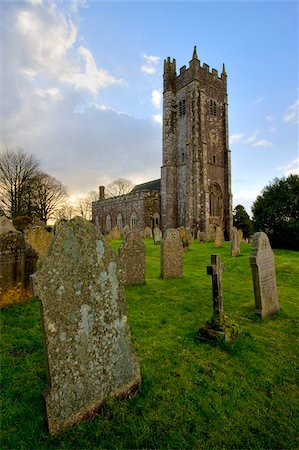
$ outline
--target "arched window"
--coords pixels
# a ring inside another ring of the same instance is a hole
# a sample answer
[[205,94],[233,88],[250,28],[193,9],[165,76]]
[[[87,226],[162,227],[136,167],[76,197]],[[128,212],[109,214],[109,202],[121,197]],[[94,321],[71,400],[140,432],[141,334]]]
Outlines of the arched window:
[[121,213],[119,212],[117,216],[117,226],[120,231],[123,227],[123,217]]
[[135,230],[133,229],[137,229],[138,221],[137,215],[134,211],[131,215],[130,220],[130,229]]
[[222,216],[223,203],[222,200],[222,192],[220,187],[218,183],[214,183],[210,188],[210,216],[213,217],[217,217]]
[[106,219],[106,231],[109,232],[111,231],[112,227],[112,222],[110,214],[107,214]]
[[152,223],[152,228],[154,229],[155,227],[159,227],[160,225],[160,217],[159,212],[158,214],[157,212],[153,214]]
[[210,115],[216,116],[217,109],[216,104],[216,102],[214,100],[210,100]]

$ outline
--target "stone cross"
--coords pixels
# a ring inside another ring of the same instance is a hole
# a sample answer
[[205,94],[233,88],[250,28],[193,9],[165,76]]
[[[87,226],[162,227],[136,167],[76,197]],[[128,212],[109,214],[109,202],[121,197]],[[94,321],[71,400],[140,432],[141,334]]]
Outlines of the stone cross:
[[221,319],[224,315],[223,308],[222,285],[222,273],[224,269],[224,265],[220,261],[220,254],[212,254],[211,257],[211,265],[207,267],[207,274],[212,276],[213,301],[213,314]]

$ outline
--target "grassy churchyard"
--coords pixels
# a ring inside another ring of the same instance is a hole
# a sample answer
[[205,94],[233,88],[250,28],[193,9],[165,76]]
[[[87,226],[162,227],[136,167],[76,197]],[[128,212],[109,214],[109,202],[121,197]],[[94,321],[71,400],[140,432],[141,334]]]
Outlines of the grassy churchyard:
[[[147,240],[147,281],[145,285],[126,288],[126,298],[133,345],[141,366],[142,384],[137,394],[128,399],[119,400],[109,399],[94,417],[75,425],[54,438],[48,434],[42,396],[47,380],[39,304],[36,299],[2,308],[1,349],[2,406],[1,421],[1,449],[101,449],[155,448],[298,449],[298,387],[296,383],[297,369],[299,304],[298,300],[299,252],[282,250],[275,250],[276,273],[281,311],[277,316],[263,320],[256,318],[249,256],[252,245],[241,244],[241,257],[230,257],[230,243],[224,243],[221,249],[213,249],[213,243],[192,242],[189,251],[184,253],[184,278],[169,280],[160,280],[160,247]],[[225,268],[223,274],[224,313],[237,322],[243,334],[232,349],[225,344],[215,345],[199,342],[196,331],[210,318],[212,311],[211,277],[205,273],[212,253],[219,253]],[[116,249],[121,241],[114,241],[110,244]]]

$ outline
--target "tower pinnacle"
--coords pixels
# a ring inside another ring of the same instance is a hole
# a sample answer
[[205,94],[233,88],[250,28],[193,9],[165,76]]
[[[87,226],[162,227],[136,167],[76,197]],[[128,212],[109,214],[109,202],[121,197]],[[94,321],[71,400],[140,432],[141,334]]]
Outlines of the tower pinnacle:
[[194,59],[198,60],[197,52],[196,47],[195,45],[194,47],[192,59],[194,60]]

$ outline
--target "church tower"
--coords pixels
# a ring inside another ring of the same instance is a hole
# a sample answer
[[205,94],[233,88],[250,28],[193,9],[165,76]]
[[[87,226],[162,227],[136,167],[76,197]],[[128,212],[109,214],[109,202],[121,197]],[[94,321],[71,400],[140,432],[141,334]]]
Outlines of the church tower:
[[183,226],[187,228],[207,233],[211,224],[221,226],[224,231],[226,239],[229,239],[232,223],[231,171],[228,132],[227,76],[224,65],[219,78],[217,69],[210,70],[207,64],[200,65],[195,46],[188,69],[183,65],[178,76],[176,70],[176,61],[168,57],[164,62],[163,123],[163,159],[161,171],[161,216],[163,229]]

